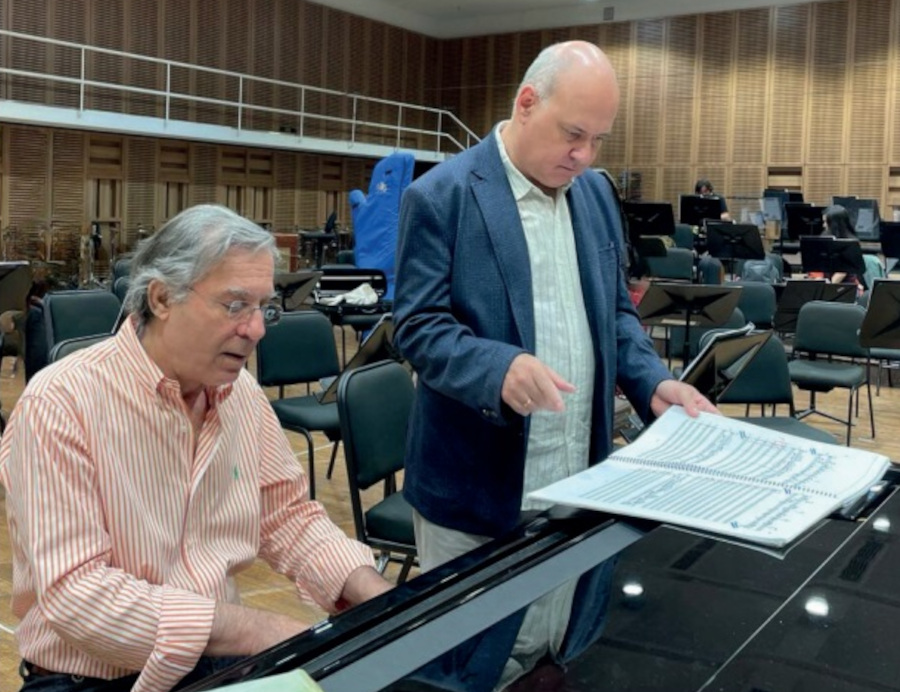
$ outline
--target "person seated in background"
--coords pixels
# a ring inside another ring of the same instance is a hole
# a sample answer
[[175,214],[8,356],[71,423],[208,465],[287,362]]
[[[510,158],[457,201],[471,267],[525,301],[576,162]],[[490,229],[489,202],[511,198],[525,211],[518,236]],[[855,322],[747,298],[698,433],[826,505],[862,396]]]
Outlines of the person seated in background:
[[[823,217],[823,230],[821,235],[833,237],[839,239],[851,239],[859,242],[852,223],[848,210],[840,205],[831,205],[824,210]],[[835,272],[828,278],[831,283],[848,283],[860,285],[859,277],[854,274],[848,274],[844,272]],[[821,272],[810,273],[810,278],[824,278]]]
[[328,517],[322,505],[308,498],[308,480],[296,460],[266,396],[245,365],[269,325],[280,317],[281,308],[273,303],[276,248],[272,234],[223,206],[203,205],[183,211],[141,244],[133,260],[131,284],[123,305],[130,316],[113,337],[43,368],[27,386],[11,415],[0,445],[0,481],[5,489],[13,567],[12,612],[22,621],[16,629],[24,691],[89,692],[128,690],[162,692],[197,679],[302,632],[312,623],[242,605],[234,576],[260,558],[293,581],[301,597],[332,613],[386,591],[392,586],[376,572],[371,549],[347,537]]
[[713,185],[709,179],[702,178],[696,181],[694,189],[696,194],[705,197],[719,199],[721,208],[720,215],[721,220],[726,221],[732,220],[728,210],[725,198],[715,193]]

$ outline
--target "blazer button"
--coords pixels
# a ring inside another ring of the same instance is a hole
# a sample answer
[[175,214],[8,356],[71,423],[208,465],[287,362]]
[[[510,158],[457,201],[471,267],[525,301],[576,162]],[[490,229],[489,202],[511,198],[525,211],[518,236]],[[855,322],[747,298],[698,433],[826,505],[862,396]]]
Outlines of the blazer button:
[[482,415],[487,418],[496,418],[496,413],[490,409],[484,408],[482,410]]

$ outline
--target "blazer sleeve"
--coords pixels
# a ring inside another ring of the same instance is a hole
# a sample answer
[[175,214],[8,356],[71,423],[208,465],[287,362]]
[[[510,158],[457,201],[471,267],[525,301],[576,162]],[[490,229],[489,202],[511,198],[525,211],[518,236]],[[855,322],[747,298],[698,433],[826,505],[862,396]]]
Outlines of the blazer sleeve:
[[401,203],[397,260],[397,285],[394,304],[395,344],[416,371],[422,383],[441,394],[475,409],[486,420],[502,425],[509,412],[502,404],[500,394],[503,381],[512,359],[526,350],[519,343],[509,312],[507,296],[493,269],[493,255],[479,229],[484,226],[467,185],[459,180],[452,182],[445,175],[437,185],[423,178],[406,189]]

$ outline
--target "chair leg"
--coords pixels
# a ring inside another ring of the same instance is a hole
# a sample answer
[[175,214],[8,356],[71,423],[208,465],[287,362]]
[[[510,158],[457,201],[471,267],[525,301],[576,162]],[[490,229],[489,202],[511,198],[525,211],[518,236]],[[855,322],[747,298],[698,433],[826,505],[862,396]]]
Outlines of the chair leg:
[[414,555],[407,555],[404,560],[399,574],[397,580],[397,585],[404,583],[408,577],[409,573],[414,561],[415,557]]
[[846,445],[849,446],[851,439],[852,418],[853,412],[853,395],[854,393],[852,389],[849,394],[848,405],[848,411],[846,423],[847,430],[846,439]]
[[871,384],[867,379],[866,383],[870,416],[870,423],[872,438],[875,439],[874,416],[873,402],[872,399]]
[[340,440],[336,440],[333,444],[330,460],[326,475],[326,479],[331,480],[336,458],[338,447],[340,443]]

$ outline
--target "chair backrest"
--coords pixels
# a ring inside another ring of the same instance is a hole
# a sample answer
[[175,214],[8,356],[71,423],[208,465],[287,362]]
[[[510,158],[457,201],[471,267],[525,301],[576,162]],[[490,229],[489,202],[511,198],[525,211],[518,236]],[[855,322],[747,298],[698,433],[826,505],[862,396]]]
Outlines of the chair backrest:
[[130,276],[132,261],[132,257],[121,257],[115,261],[112,268],[112,279],[114,284],[117,279]]
[[99,334],[89,336],[77,337],[57,342],[53,347],[49,355],[49,363],[54,363],[75,352],[84,349],[111,338],[113,334]]
[[677,223],[675,225],[675,232],[672,237],[676,247],[693,250],[694,246],[694,236],[692,227],[689,224]]
[[851,304],[826,301],[811,301],[800,308],[794,340],[794,350],[856,358],[868,358],[868,350],[860,345],[859,333],[866,313],[865,309],[855,303]]
[[363,490],[392,476],[403,468],[406,445],[406,432],[415,394],[412,378],[405,366],[393,361],[383,361],[356,369],[343,375],[338,386],[337,403],[348,471],[351,482]]
[[738,306],[744,315],[745,319],[761,329],[769,329],[772,325],[777,303],[775,289],[771,284],[754,281],[729,282],[727,285],[736,285],[742,288],[738,301]]
[[267,327],[265,335],[257,345],[257,379],[261,386],[280,386],[318,381],[323,378],[339,375],[340,367],[332,324],[328,318],[316,311],[297,311],[283,314],[278,323]]
[[43,299],[43,305],[48,351],[58,342],[77,337],[111,333],[116,325],[121,308],[121,302],[113,293],[100,289],[95,290],[71,290],[47,293]]
[[869,290],[873,288],[875,280],[881,278],[885,278],[885,270],[880,258],[872,254],[863,254],[866,270],[864,278],[865,288]]
[[120,276],[114,280],[112,288],[113,294],[118,298],[120,302],[124,302],[126,296],[130,286],[130,276]]
[[689,281],[693,280],[693,252],[685,248],[675,247],[669,247],[665,257],[646,257],[646,263],[649,276],[658,278],[677,279]]

